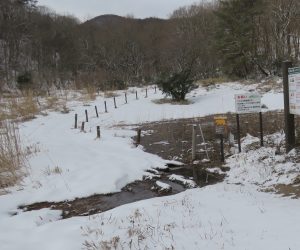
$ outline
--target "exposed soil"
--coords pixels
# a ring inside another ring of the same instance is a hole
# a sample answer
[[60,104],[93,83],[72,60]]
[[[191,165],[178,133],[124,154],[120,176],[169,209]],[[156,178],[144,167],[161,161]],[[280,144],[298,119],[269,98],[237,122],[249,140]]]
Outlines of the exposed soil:
[[[149,180],[137,181],[129,184],[124,187],[121,192],[106,194],[96,194],[92,196],[59,202],[44,202],[36,203],[18,207],[25,212],[27,211],[38,210],[44,208],[50,208],[54,210],[62,210],[62,218],[64,219],[76,216],[86,216],[103,212],[122,205],[137,201],[156,197],[176,194],[184,191],[189,188],[182,183],[171,181],[167,178],[172,174],[181,174],[194,179],[201,186],[212,184],[222,180],[226,176],[224,175],[209,173],[204,172],[195,168],[193,169],[186,169],[183,167],[178,167],[174,168],[167,168],[162,171],[157,170],[157,178]],[[157,179],[164,183],[169,185],[172,188],[169,190],[161,190],[156,184]]]
[[[148,171],[156,174],[153,179],[147,179],[129,184],[123,188],[121,192],[110,194],[96,194],[92,196],[68,201],[56,202],[44,202],[32,204],[20,207],[24,211],[36,210],[44,208],[49,208],[57,210],[62,210],[62,218],[69,218],[75,216],[85,216],[106,211],[121,205],[137,201],[155,197],[176,194],[189,188],[180,182],[169,181],[169,175],[174,174],[181,175],[188,180],[192,179],[201,187],[223,181],[227,170],[220,161],[220,146],[216,137],[215,132],[213,116],[208,116],[195,119],[184,119],[144,124],[140,126],[142,133],[141,145],[143,146],[145,151],[158,155],[165,159],[173,160],[177,160],[186,164],[182,166],[178,166],[170,164],[168,168],[155,171]],[[263,114],[264,120],[264,134],[271,134],[283,129],[283,112],[268,112]],[[254,136],[259,136],[259,118],[258,114],[240,115],[241,133],[241,137],[249,133]],[[191,146],[192,125],[197,125],[197,157],[198,161],[191,162]],[[235,114],[227,113],[229,128],[232,133],[236,135],[236,118]],[[202,162],[203,159],[207,158],[200,133],[199,124],[201,124],[208,151],[210,162]],[[160,190],[155,184],[156,178],[165,183],[171,186],[171,190]],[[295,194],[289,188],[280,186],[276,188],[277,191],[285,195]],[[208,170],[213,167],[219,167],[224,173],[212,173]],[[229,150],[229,145],[225,145],[226,156],[230,155]],[[300,118],[296,122],[296,128],[300,123]]]

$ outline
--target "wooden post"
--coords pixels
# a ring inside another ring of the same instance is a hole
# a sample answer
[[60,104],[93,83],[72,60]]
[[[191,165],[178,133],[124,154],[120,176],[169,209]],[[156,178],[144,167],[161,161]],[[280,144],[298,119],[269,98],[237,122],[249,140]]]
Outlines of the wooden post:
[[82,122],[81,129],[82,132],[84,132],[84,128],[85,122]]
[[196,125],[193,125],[192,130],[192,160],[193,162],[196,158]]
[[138,100],[138,94],[136,90],[136,100]]
[[85,110],[86,122],[88,122],[88,112],[89,111]]
[[125,104],[129,103],[127,101],[127,93],[125,91]]
[[156,85],[155,88],[155,92],[154,92],[156,95]]
[[100,126],[97,126],[97,138],[100,138]]
[[104,101],[105,109],[105,113],[109,112],[107,110],[107,105],[106,101]]
[[264,146],[263,137],[263,121],[262,112],[259,112],[260,127],[260,144],[262,148]]
[[116,102],[116,98],[114,96],[114,104],[115,110],[117,107]]
[[220,150],[221,162],[224,163],[225,162],[224,149],[224,143],[223,134],[220,134]]
[[136,146],[140,145],[141,139],[141,130],[140,127],[137,131],[137,135]]
[[147,98],[148,97],[147,88],[146,89],[146,93],[145,98]]
[[97,111],[97,106],[95,106],[95,110],[97,118],[99,117],[98,110]]
[[237,134],[238,148],[240,154],[241,152],[241,147],[240,132],[240,125],[239,114],[236,114],[237,129]]
[[79,115],[75,114],[75,123],[74,128],[77,129],[77,126],[78,116]]
[[282,63],[283,76],[283,80],[284,100],[284,108],[285,128],[286,148],[286,152],[288,152],[294,148],[295,142],[295,128],[294,115],[290,114],[289,103],[289,84],[288,73],[288,69],[292,67],[292,63],[290,61],[286,61]]

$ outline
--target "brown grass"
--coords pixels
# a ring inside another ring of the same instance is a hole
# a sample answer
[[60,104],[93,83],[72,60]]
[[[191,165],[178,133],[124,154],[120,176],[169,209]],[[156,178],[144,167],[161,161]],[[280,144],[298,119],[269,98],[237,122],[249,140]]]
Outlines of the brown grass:
[[168,98],[162,98],[164,99],[159,99],[151,101],[154,102],[156,104],[166,104],[181,105],[188,105],[192,104],[192,102],[188,100],[178,101],[176,101],[172,99]]
[[14,123],[4,121],[0,123],[0,188],[4,188],[15,184],[20,178],[24,174],[21,170],[22,166],[26,166],[26,156],[25,152],[21,146],[19,133],[18,129]]

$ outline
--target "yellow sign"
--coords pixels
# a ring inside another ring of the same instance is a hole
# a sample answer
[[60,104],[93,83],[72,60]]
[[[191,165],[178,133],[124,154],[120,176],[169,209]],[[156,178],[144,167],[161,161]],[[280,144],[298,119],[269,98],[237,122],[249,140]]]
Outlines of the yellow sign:
[[215,126],[216,132],[216,134],[221,134],[223,135],[227,133],[227,117],[219,116],[218,117],[214,117]]
[[219,116],[220,117],[214,117],[215,125],[218,126],[227,126],[227,117],[223,117]]

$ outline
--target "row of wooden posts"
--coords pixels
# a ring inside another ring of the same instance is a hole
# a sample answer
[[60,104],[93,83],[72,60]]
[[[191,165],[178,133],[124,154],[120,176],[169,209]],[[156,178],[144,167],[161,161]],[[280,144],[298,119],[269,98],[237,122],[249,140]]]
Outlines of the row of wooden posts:
[[[81,123],[81,127],[80,129],[82,133],[84,131],[85,123],[89,121],[88,111],[86,109],[85,112],[85,116],[86,120]],[[136,145],[137,147],[140,143],[141,139],[141,129],[138,129],[137,132],[137,136]],[[77,129],[78,127],[78,114],[75,114],[75,121],[74,128]],[[101,139],[99,138],[101,137],[100,130],[100,126],[96,126],[97,136],[97,138]],[[107,104],[107,103],[105,100],[104,103],[105,113],[108,113]],[[116,97],[113,97],[114,103],[114,108],[117,109]],[[99,115],[98,110],[96,105],[95,108],[96,117],[99,118]],[[125,104],[129,103],[128,102],[127,95],[126,91],[124,95],[125,97]],[[145,93],[145,98],[149,97],[148,96],[148,91],[146,88]],[[138,99],[138,93],[136,90],[135,95],[137,101]],[[156,95],[157,90],[156,85],[154,88],[154,92]]]

